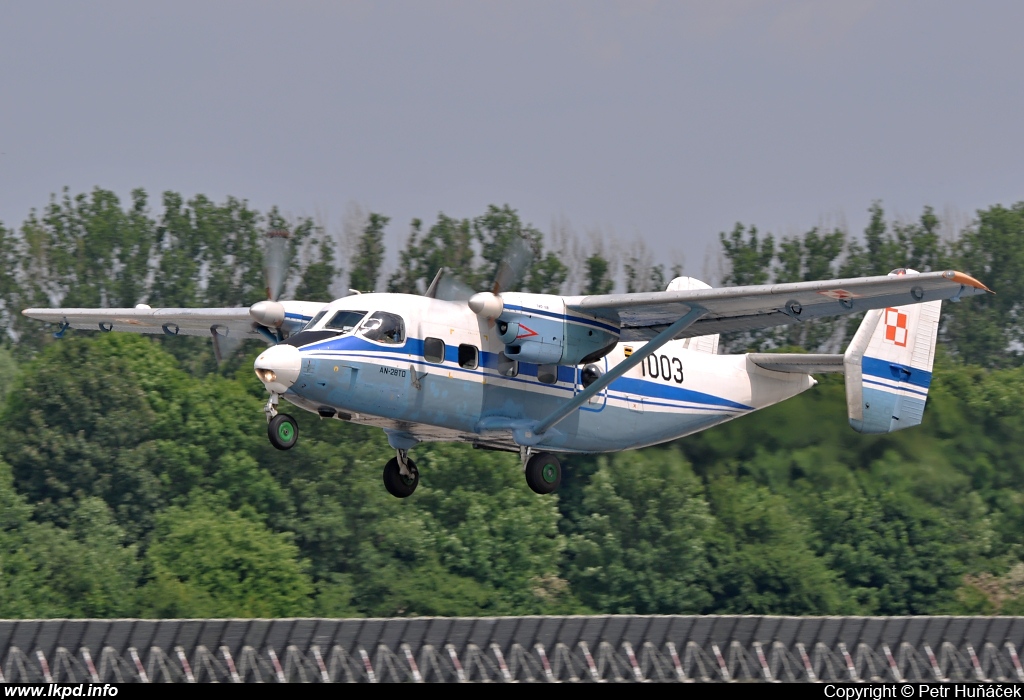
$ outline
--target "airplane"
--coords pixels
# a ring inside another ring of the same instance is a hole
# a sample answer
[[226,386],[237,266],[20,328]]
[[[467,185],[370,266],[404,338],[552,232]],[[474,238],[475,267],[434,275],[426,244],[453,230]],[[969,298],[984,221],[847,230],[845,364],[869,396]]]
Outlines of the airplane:
[[[862,433],[887,433],[921,424],[930,383],[942,302],[992,292],[965,272],[896,269],[890,275],[807,282],[715,288],[689,276],[673,279],[665,291],[571,296],[502,291],[509,279],[500,270],[492,289],[462,298],[440,293],[452,275],[442,269],[424,294],[354,293],[327,303],[278,299],[283,277],[268,286],[268,298],[247,308],[33,308],[22,311],[29,318],[59,324],[58,338],[69,328],[175,335],[212,336],[215,353],[244,338],[261,337],[271,345],[255,359],[254,372],[270,394],[264,408],[270,444],[281,451],[293,448],[299,437],[298,421],[279,409],[282,400],[322,418],[382,427],[395,454],[382,469],[386,491],[401,499],[413,494],[420,472],[408,452],[422,441],[467,442],[478,448],[519,453],[528,487],[540,495],[554,492],[562,481],[558,454],[618,452],[678,439],[791,398],[815,385],[814,373],[844,373],[850,426]],[[841,354],[752,353],[719,355],[719,333],[754,330],[867,311],[847,350]]]

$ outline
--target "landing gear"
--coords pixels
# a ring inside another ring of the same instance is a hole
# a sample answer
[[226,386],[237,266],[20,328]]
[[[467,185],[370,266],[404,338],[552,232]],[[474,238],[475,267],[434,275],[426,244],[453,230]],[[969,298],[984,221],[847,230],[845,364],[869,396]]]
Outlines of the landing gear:
[[268,424],[277,414],[277,406],[279,402],[279,396],[276,392],[271,392],[266,404],[264,406],[264,410]]
[[296,421],[291,416],[281,413],[276,413],[268,424],[268,436],[271,443],[274,447],[280,450],[287,450],[292,448],[296,444],[298,437],[298,427]]
[[529,456],[525,463],[525,473],[527,484],[537,494],[548,494],[554,492],[561,483],[561,470],[559,461],[555,456],[549,453],[540,453]]
[[414,462],[408,458],[405,450],[396,450],[397,456],[386,463],[383,472],[383,482],[388,492],[398,498],[406,498],[414,492],[419,482],[419,475],[418,470]]

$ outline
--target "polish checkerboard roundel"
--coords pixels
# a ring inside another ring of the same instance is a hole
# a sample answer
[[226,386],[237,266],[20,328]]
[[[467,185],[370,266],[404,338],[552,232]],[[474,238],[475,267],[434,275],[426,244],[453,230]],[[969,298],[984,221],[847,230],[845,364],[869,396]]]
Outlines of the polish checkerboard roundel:
[[906,347],[908,334],[907,325],[908,319],[907,314],[901,312],[895,308],[885,308],[885,341],[901,347]]

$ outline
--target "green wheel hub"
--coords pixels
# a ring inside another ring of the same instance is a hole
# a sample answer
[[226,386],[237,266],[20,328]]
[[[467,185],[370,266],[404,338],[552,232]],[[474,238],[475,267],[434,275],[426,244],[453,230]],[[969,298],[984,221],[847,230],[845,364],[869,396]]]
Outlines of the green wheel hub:
[[544,481],[548,483],[553,483],[557,479],[558,471],[554,465],[550,464],[545,464],[542,470],[541,475]]
[[287,442],[293,438],[294,432],[292,425],[288,422],[282,422],[278,428],[278,436],[282,441]]

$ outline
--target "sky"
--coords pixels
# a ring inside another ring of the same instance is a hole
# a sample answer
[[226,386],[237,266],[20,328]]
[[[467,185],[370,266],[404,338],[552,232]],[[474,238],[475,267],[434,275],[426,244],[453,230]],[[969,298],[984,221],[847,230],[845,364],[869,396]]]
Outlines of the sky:
[[527,0],[314,1],[34,2],[0,0],[0,223],[17,225],[66,186],[73,194],[101,186],[127,199],[132,188],[144,187],[154,200],[165,190],[222,200],[230,195],[337,227],[354,207],[391,216],[387,244],[393,261],[414,217],[479,216],[489,204],[508,204],[543,232],[561,226],[623,245],[642,239],[659,257],[682,259],[689,274],[705,273],[719,233],[741,222],[784,236],[824,223],[862,231],[874,199],[896,218],[914,219],[927,204],[952,221],[965,222],[977,209],[1024,200],[1024,41],[1024,2],[725,0],[702,2]]

